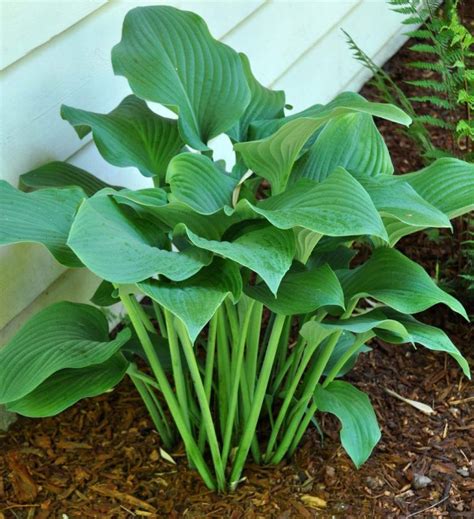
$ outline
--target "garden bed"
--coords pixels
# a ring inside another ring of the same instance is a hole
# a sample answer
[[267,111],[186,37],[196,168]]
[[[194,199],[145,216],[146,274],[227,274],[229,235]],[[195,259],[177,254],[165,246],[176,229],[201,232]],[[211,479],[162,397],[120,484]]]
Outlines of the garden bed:
[[[30,518],[213,517],[250,518],[333,517],[469,517],[474,506],[473,460],[474,399],[472,387],[451,358],[444,354],[387,344],[377,340],[372,342],[373,352],[363,356],[347,379],[369,393],[378,416],[383,436],[372,457],[357,471],[339,444],[336,421],[329,417],[323,419],[324,443],[315,429],[309,431],[295,458],[276,467],[264,468],[249,464],[245,471],[246,481],[232,495],[220,496],[208,490],[194,471],[188,469],[184,451],[169,452],[176,465],[164,457],[146,410],[131,384],[126,381],[112,393],[85,401],[56,417],[43,420],[20,419],[1,440],[0,477],[0,518]],[[402,240],[400,248],[410,257],[418,261],[433,275],[439,266],[441,278],[455,279],[459,272],[459,243],[443,232],[436,242],[418,234]],[[472,363],[472,331],[469,325],[444,308],[436,307],[424,315],[424,321],[443,328]],[[393,125],[384,122],[380,128],[390,149],[396,169],[403,172],[422,168],[416,149],[396,133]],[[407,44],[387,65],[395,80],[408,79],[403,63],[410,58]],[[389,394],[387,390],[433,407],[434,414],[428,415]],[[365,87],[362,94],[373,98],[372,89]],[[441,132],[436,139],[445,139]]]

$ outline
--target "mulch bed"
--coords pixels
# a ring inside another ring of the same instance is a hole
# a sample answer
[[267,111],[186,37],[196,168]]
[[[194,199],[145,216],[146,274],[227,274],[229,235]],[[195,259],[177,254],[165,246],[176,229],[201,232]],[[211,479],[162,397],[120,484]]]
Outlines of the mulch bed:
[[[374,341],[372,352],[362,356],[356,367],[346,378],[370,394],[382,429],[382,438],[369,461],[357,471],[339,445],[337,424],[329,415],[323,418],[324,442],[315,429],[309,430],[295,458],[271,468],[248,465],[245,472],[247,479],[234,494],[220,496],[208,491],[194,472],[188,469],[184,451],[170,452],[176,466],[162,456],[159,439],[136,392],[127,380],[109,394],[84,401],[56,417],[40,420],[20,418],[0,440],[0,518],[106,518],[157,517],[274,518],[391,518],[474,517],[474,389],[451,358],[444,354]],[[400,245],[407,255],[422,263],[433,276],[441,266],[441,277],[454,279],[458,272],[458,244],[446,233],[434,243],[423,234],[405,238]],[[441,306],[421,315],[422,320],[444,328],[473,365],[472,327]],[[398,171],[411,171],[423,166],[412,144],[398,135],[390,124],[384,122],[380,125]],[[395,79],[408,77],[402,63],[411,58],[407,44],[386,66]],[[434,414],[428,415],[394,397],[387,390],[433,407]],[[374,92],[367,85],[362,94],[374,98]],[[436,137],[441,144],[446,137],[441,133]]]

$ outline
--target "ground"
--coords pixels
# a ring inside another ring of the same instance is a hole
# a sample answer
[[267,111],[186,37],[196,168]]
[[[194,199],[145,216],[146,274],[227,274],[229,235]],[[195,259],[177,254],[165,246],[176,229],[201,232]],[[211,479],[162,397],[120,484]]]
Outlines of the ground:
[[[370,395],[382,428],[382,438],[370,460],[357,471],[339,445],[337,423],[329,416],[323,419],[324,442],[315,429],[309,430],[295,458],[270,469],[248,465],[245,474],[247,479],[233,495],[219,496],[207,490],[193,471],[187,469],[184,451],[171,452],[177,466],[163,458],[158,437],[137,394],[127,381],[107,395],[87,400],[56,417],[43,420],[19,419],[6,436],[0,438],[0,518],[101,518],[155,517],[276,518],[392,518],[473,517],[474,503],[474,389],[449,356],[406,346],[389,345],[376,341],[371,353],[365,354],[347,378]],[[456,279],[463,262],[459,252],[459,242],[442,233],[435,241],[422,234],[404,239],[400,247],[407,255],[423,264],[431,275],[439,275],[442,280]],[[419,318],[445,329],[473,365],[472,327],[442,307],[436,307]],[[380,125],[398,171],[412,171],[422,166],[417,152],[408,140],[400,137],[391,124],[384,123]],[[402,64],[411,57],[406,45],[386,66],[396,79],[407,78]],[[393,392],[404,397],[430,406],[434,411],[430,416],[393,396]],[[368,98],[375,95],[369,86],[362,91]],[[466,295],[458,290],[458,295],[467,302]]]

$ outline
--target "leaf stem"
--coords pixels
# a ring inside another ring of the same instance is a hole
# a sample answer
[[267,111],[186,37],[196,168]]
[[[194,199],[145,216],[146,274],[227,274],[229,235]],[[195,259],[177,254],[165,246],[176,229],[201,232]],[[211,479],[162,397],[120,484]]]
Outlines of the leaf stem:
[[136,301],[127,294],[120,294],[120,298],[129,316],[133,326],[142,345],[151,367],[154,375],[164,396],[177,427],[180,433],[188,453],[208,488],[212,490],[216,490],[216,483],[188,427],[184,418],[178,402],[168,381],[139,313],[136,309]]
[[305,412],[306,408],[312,397],[315,389],[320,379],[330,357],[342,333],[342,330],[338,330],[330,336],[319,357],[308,374],[307,379],[304,386],[303,393],[296,405],[282,440],[272,458],[268,461],[273,464],[277,464],[282,460],[291,444],[299,424]]
[[235,352],[235,359],[233,359],[232,376],[232,382],[229,405],[228,409],[226,426],[224,436],[222,459],[225,467],[230,450],[238,399],[239,389],[241,381],[241,375],[248,329],[253,307],[253,300],[249,300],[250,302],[245,314],[240,332],[240,339],[234,350]]
[[182,322],[177,317],[175,320],[176,327],[187,362],[194,385],[195,390],[201,410],[202,418],[206,431],[208,441],[215,469],[218,490],[223,491],[226,485],[225,480],[225,474],[214,424],[207,399],[204,387],[195,355],[193,345],[188,335],[187,330]]
[[230,483],[231,490],[235,489],[239,482],[242,470],[254,435],[261,410],[279,343],[280,338],[285,321],[285,315],[276,315],[273,324],[271,333],[262,366],[256,389],[252,403],[252,408],[243,432],[231,472]]
[[190,428],[190,416],[186,383],[184,375],[184,371],[181,359],[181,354],[177,336],[174,327],[174,317],[165,307],[163,310],[170,352],[173,376],[178,401],[183,413],[188,428]]
[[[210,404],[211,397],[212,383],[216,345],[217,327],[217,322],[218,318],[216,312],[210,321],[209,328],[206,355],[206,361],[204,379],[204,388],[208,404]],[[203,421],[201,423],[198,442],[200,450],[203,451],[206,438],[206,432]]]
[[127,372],[145,404],[145,405],[156,428],[166,448],[169,449],[173,446],[173,441],[168,424],[163,419],[163,410],[158,408],[159,402],[157,400],[153,399],[150,393],[151,389],[138,377],[134,373],[132,369]]

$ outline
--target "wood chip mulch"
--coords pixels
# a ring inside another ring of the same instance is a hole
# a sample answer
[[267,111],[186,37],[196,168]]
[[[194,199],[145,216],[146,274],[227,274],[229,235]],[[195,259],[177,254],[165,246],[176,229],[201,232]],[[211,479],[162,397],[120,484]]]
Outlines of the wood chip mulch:
[[[339,445],[337,422],[327,415],[322,421],[324,441],[315,429],[309,430],[295,458],[271,468],[248,465],[245,472],[246,480],[235,493],[223,496],[210,492],[187,466],[185,454],[181,449],[169,453],[177,465],[170,462],[160,448],[160,441],[137,394],[129,382],[125,381],[112,393],[84,401],[56,417],[40,420],[21,418],[0,439],[0,519],[132,518],[136,517],[165,518],[320,518],[473,518],[474,512],[474,388],[450,357],[421,348],[390,345],[377,341],[371,344],[373,351],[363,356],[347,378],[371,396],[382,430],[382,438],[369,461],[357,471]],[[435,243],[423,235],[405,238],[400,245],[405,253],[425,266],[432,275],[441,270],[441,277],[453,279],[457,276],[459,247],[445,232]],[[443,327],[473,365],[472,327],[442,307],[434,307],[420,319]],[[382,123],[381,127],[399,170],[410,171],[420,167],[419,159],[408,141],[400,139],[389,125]],[[386,65],[393,74],[404,74],[403,62],[411,58],[407,45]],[[427,414],[393,396],[393,392],[400,396],[431,406],[433,413]],[[363,94],[374,97],[367,86]]]

